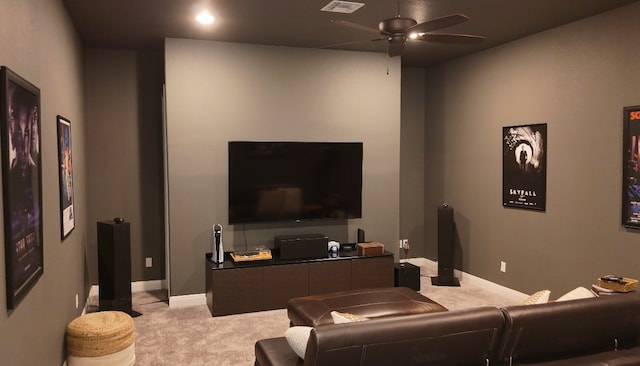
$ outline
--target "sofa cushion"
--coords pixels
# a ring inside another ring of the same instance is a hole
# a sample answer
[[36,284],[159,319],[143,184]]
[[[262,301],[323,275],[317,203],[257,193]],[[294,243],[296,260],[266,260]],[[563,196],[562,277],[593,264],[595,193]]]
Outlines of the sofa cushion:
[[548,302],[550,295],[550,290],[540,290],[531,295],[526,299],[524,300],[522,304],[525,305],[539,304],[546,303]]
[[360,316],[358,315],[348,313],[344,313],[336,311],[333,311],[330,313],[334,323],[335,324],[347,323],[363,321],[369,320],[369,318]]
[[310,333],[313,328],[305,326],[295,326],[288,328],[285,332],[285,337],[288,343],[291,348],[300,358],[304,359],[308,341]]
[[592,298],[597,296],[591,291],[583,287],[578,287],[574,289],[565,294],[556,300],[556,302],[560,302],[565,301],[581,299],[586,298]]

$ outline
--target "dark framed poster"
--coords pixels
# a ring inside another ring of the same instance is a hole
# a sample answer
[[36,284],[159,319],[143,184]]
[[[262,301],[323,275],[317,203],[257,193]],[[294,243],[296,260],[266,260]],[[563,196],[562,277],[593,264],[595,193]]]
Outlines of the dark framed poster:
[[524,125],[503,127],[503,206],[542,211],[546,211],[546,182],[547,132],[547,124]]
[[0,120],[2,128],[1,135],[4,214],[6,288],[7,296],[7,309],[14,309],[43,274],[43,229],[41,212],[42,198],[40,124],[40,90],[32,84],[4,66],[0,70]]
[[58,152],[59,166],[60,188],[61,222],[61,238],[63,239],[74,229],[75,225],[74,199],[73,182],[72,157],[71,125],[69,120],[63,117],[58,115],[57,120]]
[[632,106],[623,108],[623,170],[622,205],[622,226],[632,228],[640,228],[640,125],[640,106]]

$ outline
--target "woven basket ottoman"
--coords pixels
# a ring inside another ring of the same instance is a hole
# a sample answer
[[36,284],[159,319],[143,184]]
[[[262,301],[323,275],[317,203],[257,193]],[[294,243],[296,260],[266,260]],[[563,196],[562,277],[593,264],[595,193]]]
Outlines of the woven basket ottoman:
[[133,319],[126,313],[118,311],[102,311],[83,315],[70,322],[66,329],[67,359],[68,366],[100,366],[104,365],[117,366],[130,366],[135,364],[135,331]]

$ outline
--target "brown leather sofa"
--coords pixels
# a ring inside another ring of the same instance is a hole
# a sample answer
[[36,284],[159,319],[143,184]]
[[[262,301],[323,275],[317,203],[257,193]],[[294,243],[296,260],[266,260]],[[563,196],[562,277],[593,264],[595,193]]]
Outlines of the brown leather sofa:
[[320,325],[311,331],[304,360],[297,357],[284,337],[261,340],[255,344],[256,366],[287,365],[321,366],[351,365],[370,366],[403,365],[535,365],[557,366],[572,365],[640,365],[640,294],[628,294],[544,304],[511,306],[503,308],[483,307],[454,311],[380,318],[354,323]]

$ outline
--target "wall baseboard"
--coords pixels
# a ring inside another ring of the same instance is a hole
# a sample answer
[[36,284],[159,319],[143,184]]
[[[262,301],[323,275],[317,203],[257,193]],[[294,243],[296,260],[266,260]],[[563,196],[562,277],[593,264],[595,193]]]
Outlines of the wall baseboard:
[[150,280],[148,281],[137,281],[131,283],[131,291],[134,292],[151,291],[156,290],[167,289],[167,280]]
[[[136,281],[131,282],[131,289],[132,293],[137,292],[159,290],[167,288],[167,281],[163,279],[163,280]],[[91,285],[82,313],[83,316],[86,312],[88,305],[88,300],[92,297],[99,297],[99,285]],[[205,301],[206,304],[206,298]]]
[[[517,302],[520,302],[526,299],[529,295],[492,282],[456,269],[454,269],[454,276],[458,277],[462,282],[470,284],[512,299]],[[433,274],[437,274],[438,268],[438,262],[430,260],[426,258],[410,258],[406,261],[421,268],[421,276],[429,276]]]
[[[169,307],[180,307],[191,306],[206,305],[206,294],[203,293],[197,294],[174,296],[169,296]],[[167,289],[167,280],[151,280],[149,281],[136,281],[131,283],[131,287],[132,293],[137,292]],[[99,285],[92,285],[89,292],[82,314],[85,315],[88,304],[88,299],[95,296],[95,297],[99,296]]]
[[[514,302],[520,302],[527,298],[529,295],[509,288],[462,271],[456,269],[453,274],[459,278],[461,282],[476,286],[514,300]],[[169,307],[207,305],[207,299],[206,294],[192,294],[194,295],[172,296],[169,299]],[[401,260],[401,262],[407,262],[420,267],[420,276],[429,276],[434,273],[438,273],[438,262],[425,258],[409,258]]]
[[[464,283],[470,284],[501,295],[514,300],[514,302],[520,302],[527,298],[529,295],[489,281],[481,278],[458,270],[454,270],[454,275],[460,279]],[[169,297],[169,307],[176,307],[206,305],[206,294],[196,294],[176,296]],[[401,262],[408,262],[421,268],[421,276],[429,276],[434,273],[437,273],[437,261],[433,261],[426,258],[421,257],[419,258],[410,258],[401,260]]]
[[[459,278],[461,282],[470,284],[476,286],[512,299],[518,302],[526,299],[529,295],[489,281],[473,275],[454,269],[454,275]],[[182,307],[206,305],[206,293],[174,296],[169,296],[169,307]],[[401,262],[408,262],[420,267],[421,276],[430,276],[437,272],[437,262],[422,257],[410,258],[401,260]],[[167,288],[167,280],[151,280],[149,281],[140,281],[132,282],[131,287],[133,292],[158,290]],[[99,286],[93,285],[90,290],[89,297],[99,295]],[[82,313],[85,314],[87,307],[86,303]]]
[[173,296],[169,296],[169,307],[180,307],[195,306],[206,305],[206,294],[202,293],[200,294],[196,294]]

